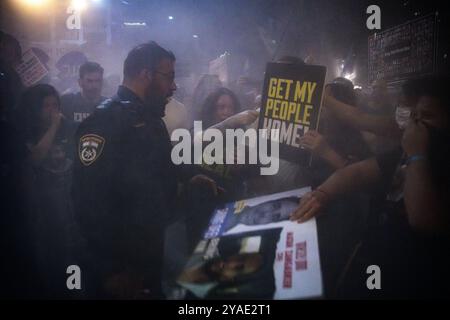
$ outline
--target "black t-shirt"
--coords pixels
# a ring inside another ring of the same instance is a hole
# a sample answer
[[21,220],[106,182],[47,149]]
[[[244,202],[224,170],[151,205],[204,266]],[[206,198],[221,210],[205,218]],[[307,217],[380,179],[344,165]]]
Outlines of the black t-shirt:
[[86,118],[94,111],[95,107],[102,103],[106,98],[102,96],[99,100],[94,102],[90,101],[83,97],[79,91],[78,93],[71,93],[61,96],[61,105],[62,111],[64,115],[67,119],[76,123],[80,123]]

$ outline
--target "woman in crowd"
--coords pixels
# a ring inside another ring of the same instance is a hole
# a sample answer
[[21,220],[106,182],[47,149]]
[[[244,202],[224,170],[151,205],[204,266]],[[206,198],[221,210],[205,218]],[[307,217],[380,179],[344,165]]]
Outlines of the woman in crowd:
[[27,184],[28,194],[26,195],[32,209],[31,220],[34,242],[36,246],[36,254],[44,288],[44,297],[64,297],[68,292],[65,284],[66,268],[70,264],[68,260],[74,226],[70,197],[70,191],[72,160],[72,144],[73,129],[69,122],[64,120],[61,112],[58,92],[50,85],[40,84],[29,88],[23,94],[16,116],[17,126],[29,150],[30,175]]
[[201,109],[203,105],[206,98],[213,92],[219,88],[221,88],[223,85],[218,76],[214,75],[205,74],[199,79],[198,83],[193,92],[191,104],[188,104],[188,107],[190,107],[190,112],[192,116],[192,120],[191,123],[196,120],[200,120],[202,111]]
[[226,88],[223,87],[216,90],[209,94],[202,105],[201,112],[201,119],[203,128],[208,128],[227,119],[240,111],[240,103],[237,97],[234,92]]

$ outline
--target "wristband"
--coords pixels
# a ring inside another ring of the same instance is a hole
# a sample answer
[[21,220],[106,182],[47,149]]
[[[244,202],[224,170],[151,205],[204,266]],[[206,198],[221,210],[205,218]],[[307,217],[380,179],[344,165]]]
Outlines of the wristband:
[[409,156],[406,161],[406,166],[408,166],[412,163],[418,161],[425,160],[426,158],[425,156],[421,155],[411,155],[413,156]]

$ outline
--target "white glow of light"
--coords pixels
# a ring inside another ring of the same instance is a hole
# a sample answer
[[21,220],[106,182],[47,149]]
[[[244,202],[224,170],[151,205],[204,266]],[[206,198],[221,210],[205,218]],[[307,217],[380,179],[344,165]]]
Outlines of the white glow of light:
[[82,10],[86,9],[87,5],[87,1],[85,0],[72,0],[71,3],[72,7],[76,10],[78,11],[82,11]]
[[354,89],[362,89],[362,86],[356,85],[354,85]]
[[354,72],[352,73],[348,73],[344,74],[344,78],[345,78],[351,81],[355,79],[356,77],[356,73]]
[[198,35],[195,34],[194,33],[193,38],[198,38]]
[[169,21],[170,20],[173,20],[175,18],[172,16],[168,16]]

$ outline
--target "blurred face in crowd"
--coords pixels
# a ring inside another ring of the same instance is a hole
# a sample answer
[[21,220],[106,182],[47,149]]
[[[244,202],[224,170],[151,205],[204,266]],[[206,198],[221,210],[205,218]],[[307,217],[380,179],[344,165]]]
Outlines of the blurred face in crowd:
[[82,91],[83,96],[88,99],[94,101],[98,100],[101,96],[101,93],[103,85],[103,73],[99,72],[90,72],[83,75],[83,77],[79,79],[79,85]]
[[448,106],[442,106],[438,98],[427,96],[421,96],[418,101],[417,106],[413,114],[413,118],[424,123],[430,127],[443,130],[449,127],[447,110]]
[[146,91],[146,99],[150,104],[154,104],[164,106],[169,102],[170,98],[177,89],[175,82],[174,83],[175,75],[174,66],[175,62],[170,59],[164,58],[159,63],[156,69],[151,74],[149,84]]
[[236,106],[235,106],[232,98],[228,95],[224,95],[220,96],[216,103],[215,113],[214,115],[214,119],[217,123],[221,122],[230,117],[236,113]]
[[218,276],[221,281],[231,281],[238,276],[250,274],[258,270],[262,265],[263,260],[261,254],[257,253],[248,253],[246,254],[237,254],[214,262],[211,266],[211,272]]
[[44,98],[43,103],[41,114],[41,120],[45,126],[49,126],[51,122],[51,118],[53,113],[55,112],[59,112],[60,107],[59,104],[58,98],[55,96],[51,95]]

